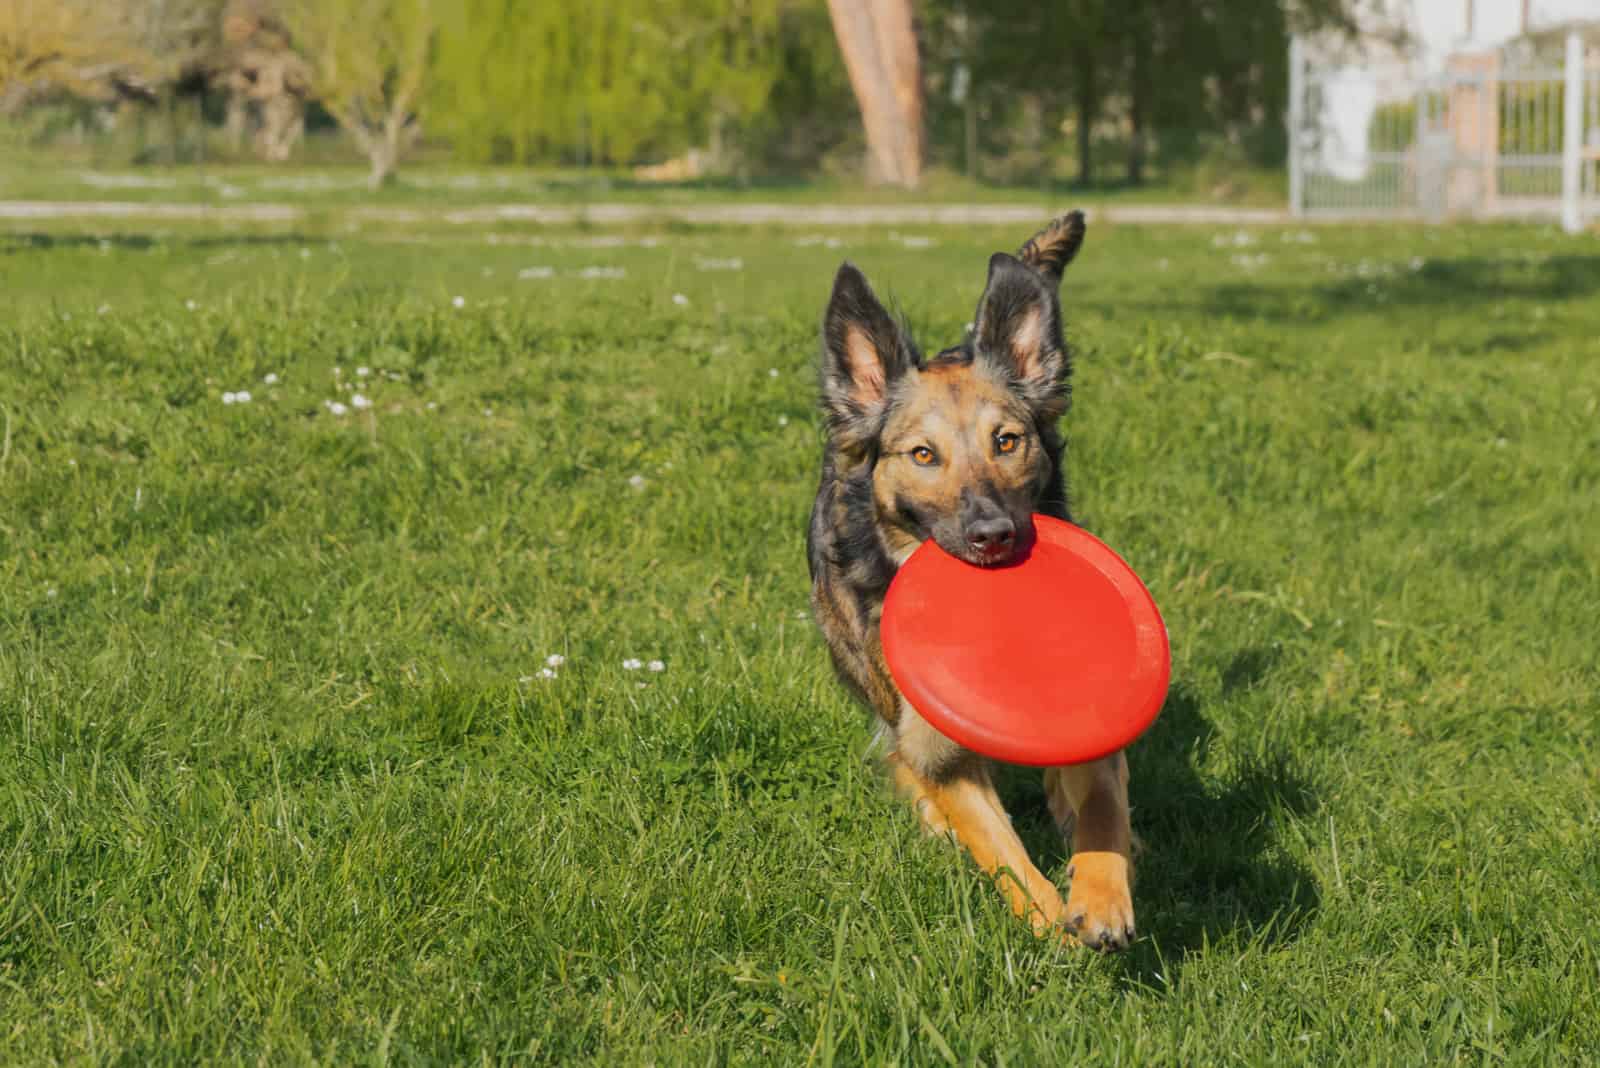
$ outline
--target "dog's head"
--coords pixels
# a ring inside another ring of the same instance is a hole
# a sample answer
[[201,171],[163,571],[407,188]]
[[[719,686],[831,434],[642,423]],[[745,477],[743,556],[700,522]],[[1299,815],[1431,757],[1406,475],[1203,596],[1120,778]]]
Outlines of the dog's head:
[[979,565],[1000,565],[1023,553],[1033,540],[1032,512],[1056,473],[1058,442],[1054,425],[1068,406],[1069,354],[1063,341],[1057,292],[1062,272],[1080,247],[1085,230],[1082,213],[1073,211],[1034,236],[1015,257],[999,252],[992,257],[971,333],[958,345],[925,360],[873,293],[861,272],[848,262],[837,273],[823,328],[822,401],[833,449],[851,466],[869,469],[878,523],[890,552],[901,561],[925,539],[932,537],[947,551]]

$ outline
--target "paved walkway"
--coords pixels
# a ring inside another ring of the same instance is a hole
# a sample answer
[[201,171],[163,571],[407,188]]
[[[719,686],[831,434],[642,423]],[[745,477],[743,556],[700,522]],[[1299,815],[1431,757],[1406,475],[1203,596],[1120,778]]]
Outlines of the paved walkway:
[[[0,220],[161,220],[230,223],[296,223],[330,215],[358,224],[428,224],[480,225],[492,223],[621,225],[647,223],[711,225],[875,226],[880,225],[1031,225],[1067,209],[1071,204],[865,204],[861,205],[745,203],[665,204],[653,203],[511,204],[460,207],[310,206],[276,203],[210,204],[115,201],[0,201]],[[1290,215],[1284,210],[1151,204],[1084,208],[1090,221],[1143,224],[1253,225],[1289,223]]]

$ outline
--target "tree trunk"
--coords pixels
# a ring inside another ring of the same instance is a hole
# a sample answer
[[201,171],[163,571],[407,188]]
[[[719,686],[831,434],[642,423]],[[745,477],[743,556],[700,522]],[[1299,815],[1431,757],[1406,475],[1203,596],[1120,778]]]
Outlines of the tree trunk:
[[379,126],[367,131],[364,143],[371,166],[369,174],[369,188],[376,190],[391,181],[401,156],[415,144],[421,133],[421,125],[398,105]]
[[293,149],[302,137],[304,128],[304,107],[300,100],[286,91],[270,97],[263,102],[261,109],[261,124],[257,140],[258,152],[261,158],[270,162],[282,162],[289,158]]
[[1046,168],[1044,162],[1044,100],[1039,92],[1020,92],[1022,147],[1022,175],[1031,178],[1043,186],[1046,181]]
[[389,130],[381,130],[372,135],[369,140],[367,153],[370,165],[368,183],[369,189],[376,191],[392,180],[398,156],[398,146]]
[[1076,101],[1078,113],[1078,131],[1079,183],[1084,186],[1092,185],[1093,179],[1092,142],[1093,126],[1099,111],[1098,88],[1093,53],[1090,49],[1079,49],[1077,57],[1077,72]]
[[868,147],[870,180],[912,188],[918,184],[922,163],[922,94],[920,68],[910,0],[828,0],[831,19],[863,121]]
[[1148,92],[1145,76],[1149,66],[1142,42],[1135,40],[1132,45],[1129,93],[1129,109],[1130,131],[1127,164],[1127,180],[1130,185],[1142,185],[1146,147],[1145,142],[1145,128]]
[[978,152],[979,154],[978,118],[975,92],[969,91],[965,101],[964,109],[966,170],[969,178],[975,180],[979,178]]
[[224,126],[225,139],[230,151],[236,154],[242,150],[248,121],[248,102],[243,92],[231,88],[228,93],[226,115]]

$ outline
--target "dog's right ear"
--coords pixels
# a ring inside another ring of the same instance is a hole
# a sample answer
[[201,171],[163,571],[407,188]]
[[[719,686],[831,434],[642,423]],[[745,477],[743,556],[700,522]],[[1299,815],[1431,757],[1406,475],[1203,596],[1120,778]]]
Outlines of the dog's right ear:
[[1086,231],[1085,217],[1081,211],[1073,211],[1051,222],[1023,245],[1016,257],[1040,273],[1053,285],[1059,285],[1063,272],[1081,247]]
[[821,383],[821,399],[831,437],[844,448],[853,450],[874,439],[880,430],[892,384],[914,363],[914,356],[900,328],[876,298],[862,273],[848,261],[838,270],[824,320]]

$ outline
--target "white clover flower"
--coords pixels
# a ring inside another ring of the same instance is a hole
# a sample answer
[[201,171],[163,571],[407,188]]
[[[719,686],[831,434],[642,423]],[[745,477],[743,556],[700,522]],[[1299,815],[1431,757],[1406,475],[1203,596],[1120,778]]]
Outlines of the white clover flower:
[[786,427],[789,421],[787,416],[780,415],[777,420],[777,423],[780,428]]
[[342,416],[348,413],[348,409],[345,404],[335,400],[324,401],[324,405],[330,413],[336,416]]
[[774,368],[770,368],[768,372],[769,378],[775,379],[779,377],[779,373],[778,369]]
[[453,297],[451,302],[453,307],[457,309],[464,308],[466,302],[463,296],[458,295]]
[[438,406],[437,402],[429,401],[426,405],[426,409],[431,411],[436,410]]
[[631,671],[638,670],[643,666],[643,662],[636,658],[627,658],[622,663],[622,667],[626,670]]
[[222,394],[221,398],[223,405],[231,405],[237,402],[237,395],[231,391],[227,391]]
[[241,390],[234,393],[235,402],[242,404],[250,403],[252,398],[250,392],[246,390]]
[[278,373],[270,372],[263,377],[263,383],[267,385],[275,385],[280,381]]
[[364,410],[372,407],[372,401],[367,397],[359,392],[352,395],[350,402],[355,409]]
[[559,654],[552,654],[547,657],[545,663],[552,668],[563,666],[566,661],[566,656]]
[[674,305],[681,307],[687,306],[689,302],[688,298],[683,293],[675,293],[671,298]]
[[97,314],[104,316],[112,310],[110,304],[102,304],[97,309]]
[[648,664],[648,669],[652,672],[659,673],[664,671],[666,666],[662,660],[651,660]]
[[370,373],[370,368],[364,365],[357,367],[355,372],[358,377],[367,377]]
[[192,299],[185,300],[185,306],[187,310],[193,311],[198,308],[197,302]]
[[558,677],[556,671],[549,667],[539,669],[541,670],[537,673],[539,678],[547,680],[552,680]]

